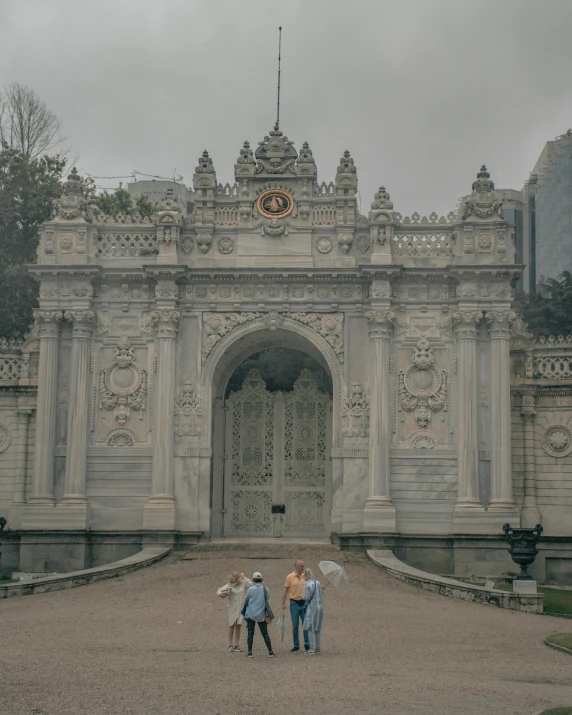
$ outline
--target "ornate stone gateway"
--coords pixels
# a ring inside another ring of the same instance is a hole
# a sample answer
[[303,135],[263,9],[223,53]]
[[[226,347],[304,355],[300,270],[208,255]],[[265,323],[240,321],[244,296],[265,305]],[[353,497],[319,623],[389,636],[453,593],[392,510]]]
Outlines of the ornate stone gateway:
[[316,382],[309,371],[303,369],[291,393],[269,392],[259,373],[253,369],[246,378],[240,390],[231,394],[227,402],[226,463],[224,483],[223,528],[224,536],[265,537],[322,537],[330,534],[331,480],[330,476],[331,402],[329,396],[319,391]]

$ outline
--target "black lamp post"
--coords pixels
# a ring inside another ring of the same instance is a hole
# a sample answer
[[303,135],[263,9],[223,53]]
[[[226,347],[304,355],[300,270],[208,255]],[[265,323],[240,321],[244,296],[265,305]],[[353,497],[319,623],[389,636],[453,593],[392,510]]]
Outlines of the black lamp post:
[[503,526],[503,530],[506,538],[510,545],[509,552],[514,562],[520,566],[521,571],[516,580],[532,580],[532,577],[527,573],[527,569],[533,562],[538,552],[536,545],[540,539],[544,528],[538,523],[534,528],[512,528],[508,523]]

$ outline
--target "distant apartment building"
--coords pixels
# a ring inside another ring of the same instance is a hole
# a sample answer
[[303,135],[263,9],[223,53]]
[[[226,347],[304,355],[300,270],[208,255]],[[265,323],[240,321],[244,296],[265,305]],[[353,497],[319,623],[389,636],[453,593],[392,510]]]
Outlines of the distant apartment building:
[[501,189],[497,192],[503,196],[503,211],[505,219],[514,224],[516,262],[524,264],[525,268],[517,288],[529,292],[534,292],[537,285],[549,278],[555,278],[565,270],[572,271],[572,129],[546,144],[529,178],[521,191]]

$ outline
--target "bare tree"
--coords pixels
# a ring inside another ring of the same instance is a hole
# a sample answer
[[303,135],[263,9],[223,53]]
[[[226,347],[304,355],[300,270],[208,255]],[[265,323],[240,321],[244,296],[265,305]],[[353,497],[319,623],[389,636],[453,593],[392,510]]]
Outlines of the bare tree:
[[65,140],[60,134],[61,120],[32,89],[17,83],[13,83],[5,87],[0,96],[0,142],[5,143],[11,148],[20,150],[30,158],[38,157],[54,148]]

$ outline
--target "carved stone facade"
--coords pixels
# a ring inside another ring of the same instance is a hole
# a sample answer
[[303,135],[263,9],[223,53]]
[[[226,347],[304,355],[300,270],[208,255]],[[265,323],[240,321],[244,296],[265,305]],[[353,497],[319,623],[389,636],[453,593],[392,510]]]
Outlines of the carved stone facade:
[[[500,200],[484,166],[457,214],[401,217],[384,186],[376,193],[367,216],[360,214],[357,199],[357,169],[349,152],[343,152],[333,183],[318,183],[316,164],[308,143],[299,151],[277,127],[253,149],[245,142],[235,166],[235,185],[219,185],[211,156],[204,151],[195,170],[189,202],[168,181],[151,220],[136,212],[113,219],[89,202],[84,182],[74,169],[41,234],[37,265],[30,269],[40,285],[40,304],[33,330],[23,344],[0,342],[0,464],[9,466],[1,472],[0,509],[19,533],[42,530],[79,533],[186,534],[189,539],[230,534],[355,538],[359,535],[478,535],[499,533],[503,522],[518,523],[521,513],[550,521],[552,505],[542,506],[534,462],[549,458],[562,472],[562,488],[572,500],[572,398],[567,381],[572,380],[569,342],[534,347],[511,307],[511,284],[522,270],[515,264],[510,225],[503,220]],[[228,379],[245,358],[272,346],[293,348],[317,359],[332,378],[332,396],[321,394],[307,374],[301,374],[293,392],[277,395],[249,376],[241,393],[225,394]],[[511,449],[511,437],[530,429],[538,448],[525,457]],[[513,392],[518,368],[522,384],[510,403],[510,342],[513,348]],[[571,535],[572,528],[559,517],[552,520],[554,534]],[[285,506],[283,521],[270,507]]]

